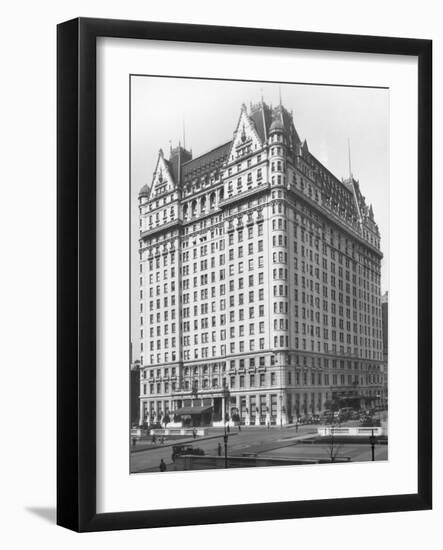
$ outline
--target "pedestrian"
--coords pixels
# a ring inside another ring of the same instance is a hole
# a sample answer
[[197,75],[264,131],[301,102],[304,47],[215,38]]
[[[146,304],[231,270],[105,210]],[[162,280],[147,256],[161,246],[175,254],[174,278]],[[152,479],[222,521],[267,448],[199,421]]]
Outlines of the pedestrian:
[[164,444],[164,436],[162,436],[161,439],[161,444]]
[[217,449],[218,453],[218,456],[221,456],[222,451],[222,447],[220,442],[219,441]]
[[196,439],[197,433],[196,429],[194,427],[192,434],[193,432],[193,439]]
[[160,462],[160,464],[159,468],[161,472],[163,472],[167,470],[166,465],[163,459],[163,457]]
[[135,448],[137,440],[136,441],[136,437],[133,437],[132,440],[132,446]]
[[152,436],[152,442],[155,446],[156,442],[156,437],[154,433]]
[[296,429],[296,434],[298,431],[299,424],[297,419],[295,427]]
[[238,424],[238,432],[241,432],[241,426],[242,425]]

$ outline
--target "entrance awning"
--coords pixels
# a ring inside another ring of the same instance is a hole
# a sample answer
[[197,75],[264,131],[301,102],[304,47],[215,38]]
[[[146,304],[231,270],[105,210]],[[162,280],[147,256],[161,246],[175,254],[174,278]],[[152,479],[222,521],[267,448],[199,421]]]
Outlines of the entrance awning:
[[212,409],[212,406],[207,406],[199,407],[195,406],[197,407],[184,407],[173,411],[173,414],[178,416],[187,415],[199,415],[203,413]]

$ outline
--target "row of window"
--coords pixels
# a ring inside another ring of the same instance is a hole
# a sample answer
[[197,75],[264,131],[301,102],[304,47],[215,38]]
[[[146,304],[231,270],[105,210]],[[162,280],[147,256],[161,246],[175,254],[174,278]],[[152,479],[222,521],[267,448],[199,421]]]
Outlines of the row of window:
[[[218,390],[227,386],[229,380],[229,387],[231,390],[240,389],[253,389],[259,387],[276,386],[278,382],[277,372],[264,373],[234,376],[227,378],[212,377],[212,379],[204,378],[200,381],[196,379],[192,380],[184,380],[181,386],[177,381],[167,382],[169,381],[146,384],[143,384],[143,389],[144,395],[166,394],[180,390],[197,392],[201,390],[211,389]],[[288,372],[284,384],[290,386],[294,384],[296,386],[348,386],[369,385],[381,385],[383,381],[381,376],[375,375],[365,377],[356,375],[332,375],[320,373],[311,373],[310,379],[307,372],[302,373],[296,372],[293,378],[292,373]]]
[[[181,370],[175,367],[161,367],[146,369],[143,370],[143,378],[167,378],[170,376],[173,378],[182,373],[184,377],[206,375],[220,373],[226,373],[227,370],[232,371],[248,369],[262,368],[275,365],[275,358],[272,354],[267,362],[265,356],[256,357],[225,360],[218,363],[189,366],[185,366]],[[359,371],[365,373],[380,373],[382,369],[380,364],[369,364],[351,360],[339,359],[334,359],[311,356],[295,356],[284,358],[285,368],[291,366],[297,369],[316,369],[333,370]]]
[[[256,266],[253,258],[248,260],[246,267],[244,261],[240,261],[235,264],[230,264],[228,268],[228,275],[231,276],[243,273],[247,267],[247,271],[253,271],[257,267],[259,269],[264,267],[264,260],[263,256],[258,256]],[[192,273],[196,273],[200,271],[206,271],[208,268],[208,264],[207,260],[201,260],[199,269],[198,262],[194,262],[192,266]],[[190,265],[184,265],[181,269],[183,277],[190,276]],[[219,270],[219,280],[224,280],[226,277],[226,271],[224,268]],[[223,254],[219,258],[219,265],[225,265],[225,259]],[[211,275],[211,282],[214,282],[216,276],[214,271]],[[211,268],[215,267],[215,259],[212,257],[213,262],[211,264]],[[167,289],[166,285],[164,289]]]

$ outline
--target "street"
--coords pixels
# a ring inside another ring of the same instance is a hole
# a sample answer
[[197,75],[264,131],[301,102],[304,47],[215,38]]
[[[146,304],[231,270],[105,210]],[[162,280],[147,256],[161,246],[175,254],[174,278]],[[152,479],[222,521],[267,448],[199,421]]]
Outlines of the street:
[[[304,439],[308,439],[317,433],[317,425],[306,425],[299,428],[297,432],[294,427],[288,428],[273,427],[269,430],[263,427],[243,428],[240,432],[234,427],[229,434],[228,443],[228,456],[240,456],[246,453],[266,457],[326,459],[329,455],[331,446],[316,444],[302,444],[296,442]],[[177,444],[185,444],[200,448],[208,455],[218,455],[218,443],[222,444],[222,456],[224,452],[223,429],[209,429],[205,437],[198,437],[194,440],[190,439],[171,441],[166,444],[144,450],[136,450],[131,453],[131,473],[158,471],[161,458],[166,463],[167,470],[176,469],[176,465],[172,462],[172,445]],[[369,443],[338,445],[338,457],[348,457],[353,461],[366,461],[371,460],[371,449]],[[375,460],[387,460],[387,445],[377,445],[375,449]]]

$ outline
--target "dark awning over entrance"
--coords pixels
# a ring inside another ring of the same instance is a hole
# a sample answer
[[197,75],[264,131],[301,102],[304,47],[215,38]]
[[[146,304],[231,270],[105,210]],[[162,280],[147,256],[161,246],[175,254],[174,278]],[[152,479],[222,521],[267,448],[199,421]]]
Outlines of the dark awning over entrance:
[[195,406],[197,407],[184,407],[176,410],[172,413],[178,416],[187,415],[194,415],[201,414],[212,409],[212,406],[207,406],[199,407]]

